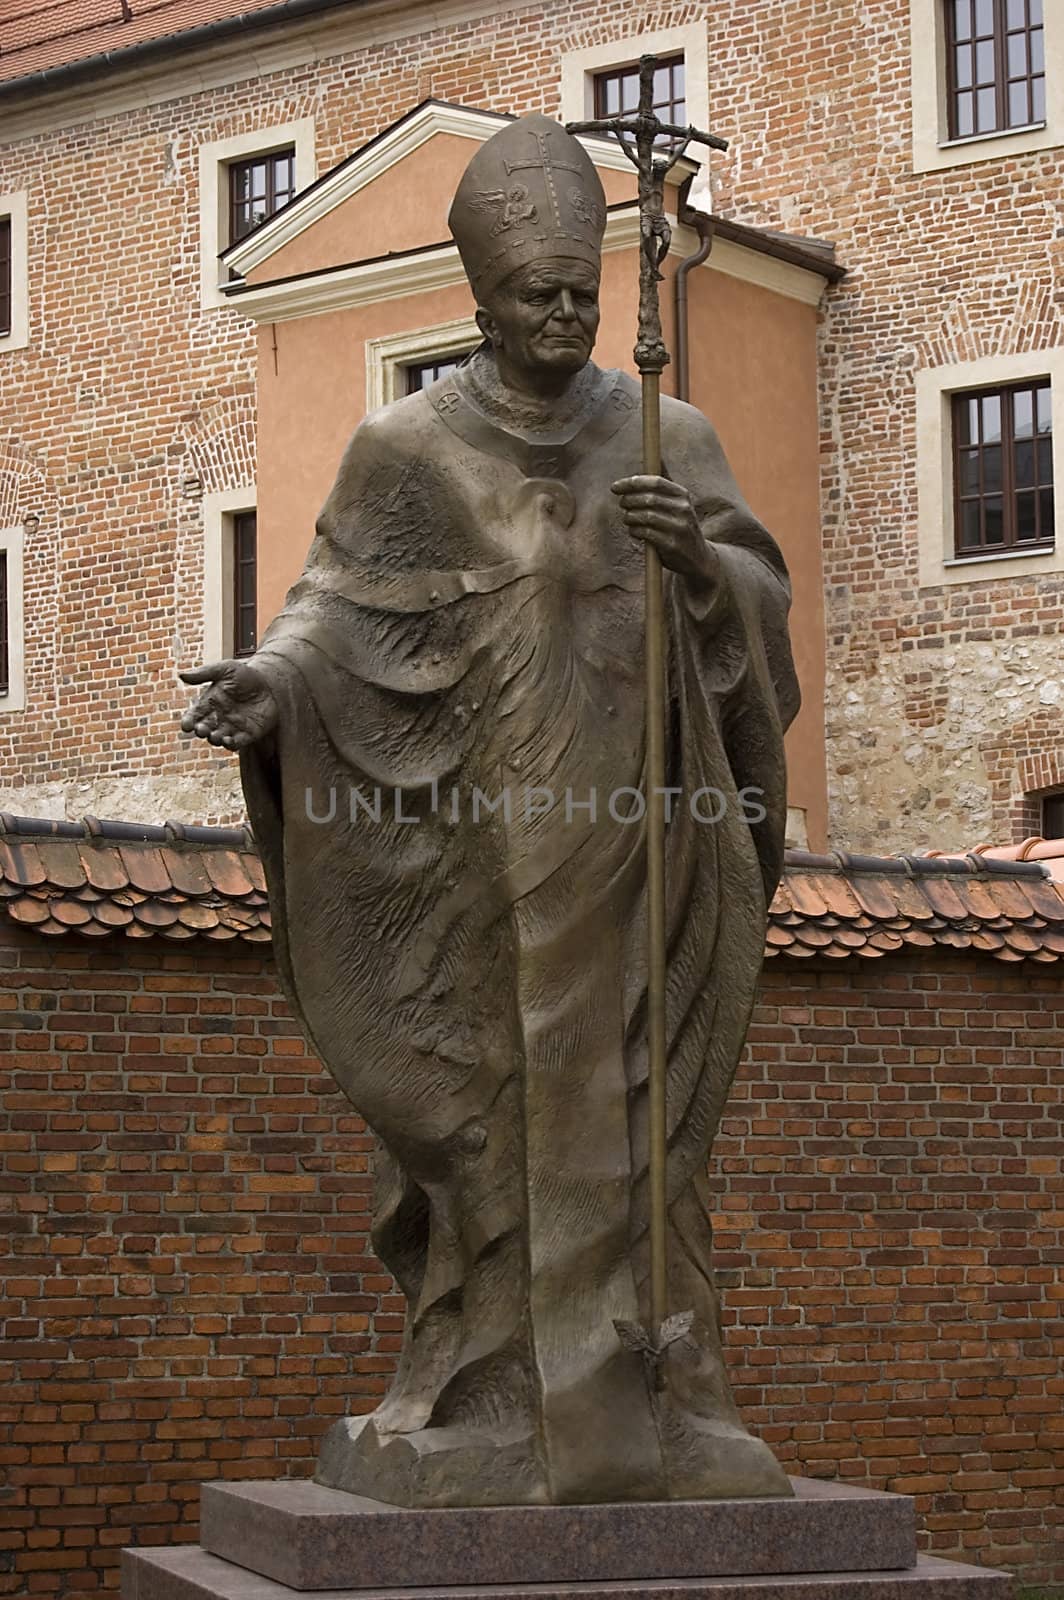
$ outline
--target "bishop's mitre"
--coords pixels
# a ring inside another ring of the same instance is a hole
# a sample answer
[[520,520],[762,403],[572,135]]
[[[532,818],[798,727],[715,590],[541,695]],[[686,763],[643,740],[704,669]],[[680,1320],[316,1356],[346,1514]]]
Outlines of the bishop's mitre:
[[557,122],[537,112],[508,123],[479,149],[469,164],[458,187],[448,220],[475,297],[481,302],[514,270],[534,261],[574,257],[599,268],[607,213],[604,191],[596,169],[582,146]]

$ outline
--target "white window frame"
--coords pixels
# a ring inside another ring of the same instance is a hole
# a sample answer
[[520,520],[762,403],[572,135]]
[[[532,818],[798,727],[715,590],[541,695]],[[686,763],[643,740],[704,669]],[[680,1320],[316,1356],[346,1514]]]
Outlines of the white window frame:
[[205,309],[231,304],[219,288],[226,276],[218,258],[229,243],[227,236],[229,208],[228,169],[233,162],[273,153],[291,147],[295,153],[295,188],[297,195],[316,180],[315,124],[313,118],[304,118],[280,125],[206,143],[199,147],[199,195],[201,306]]
[[954,459],[952,432],[952,397],[961,391],[1008,386],[1028,379],[1049,378],[1052,388],[1053,463],[1055,504],[1059,514],[1064,502],[1064,348],[982,358],[924,370],[916,373],[916,450],[918,498],[919,586],[935,587],[1028,576],[1064,571],[1064,518],[1056,528],[1054,550],[1036,554],[1008,550],[988,556],[959,557],[955,554]]
[[474,318],[467,317],[435,325],[366,341],[366,414],[406,395],[403,371],[407,366],[444,358],[469,351],[482,342],[482,335]]
[[11,227],[11,327],[8,333],[0,336],[0,352],[25,348],[29,343],[28,247],[27,197],[24,191],[0,194],[0,217],[10,218]]
[[9,687],[7,692],[0,694],[0,714],[24,712],[26,705],[25,677],[24,576],[24,554],[25,534],[22,525],[0,530],[0,550],[7,553]]
[[[612,41],[563,53],[561,59],[561,122],[580,121],[594,118],[594,79],[600,73],[637,65],[641,55],[684,56],[688,122],[707,130],[710,126],[709,63],[708,24],[704,22],[624,36]],[[700,192],[706,185],[710,152],[702,146],[691,145],[687,154],[703,168],[703,174],[696,178],[691,190]]]
[[1064,7],[1059,0],[1046,0],[1044,11],[1044,36],[1046,63],[1046,120],[1021,130],[1007,129],[950,140],[948,130],[947,53],[944,0],[910,0],[910,33],[912,100],[912,160],[914,173],[938,171],[987,160],[999,159],[1064,145]]
[[203,659],[207,663],[231,658],[234,648],[232,602],[234,579],[234,550],[233,527],[235,514],[257,509],[257,487],[250,485],[203,495],[202,504],[203,528]]

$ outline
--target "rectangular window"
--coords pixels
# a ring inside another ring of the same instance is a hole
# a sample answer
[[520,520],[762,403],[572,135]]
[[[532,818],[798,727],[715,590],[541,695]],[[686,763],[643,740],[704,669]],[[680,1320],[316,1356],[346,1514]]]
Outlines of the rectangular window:
[[11,661],[9,615],[9,583],[8,552],[4,548],[0,553],[0,694],[5,696],[9,693],[11,685]]
[[229,224],[227,245],[237,243],[289,202],[295,194],[295,149],[291,148],[230,163],[228,168],[229,190]]
[[1043,0],[946,0],[948,131],[953,140],[1030,126],[1046,120],[1046,93]]
[[1035,380],[1013,386],[954,395],[952,404],[955,501],[955,556],[974,557],[1006,551],[1052,550],[1054,544],[1055,518],[1053,483],[1052,396],[1049,380]]
[[0,336],[6,336],[11,332],[12,322],[13,277],[12,228],[10,216],[2,216],[0,220]]
[[1048,840],[1056,840],[1064,838],[1064,791],[1051,794],[1046,794],[1041,797],[1041,836]]
[[[611,69],[594,75],[594,116],[598,119],[630,115],[638,109],[639,93],[639,66],[630,66],[620,69]],[[686,99],[685,63],[683,54],[662,61],[656,70],[654,81],[654,111],[660,120],[685,127],[688,121]]]
[[232,520],[233,557],[232,620],[233,655],[239,657],[252,655],[257,647],[257,513],[253,510],[234,513]]
[[458,353],[435,360],[431,359],[405,366],[405,393],[412,394],[421,391],[442,377],[450,375],[468,358],[468,353]]

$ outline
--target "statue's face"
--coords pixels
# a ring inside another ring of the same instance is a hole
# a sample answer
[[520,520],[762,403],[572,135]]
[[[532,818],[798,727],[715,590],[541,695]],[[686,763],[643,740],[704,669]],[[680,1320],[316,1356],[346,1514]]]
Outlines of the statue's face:
[[591,265],[573,258],[533,263],[518,269],[498,288],[477,314],[481,329],[510,368],[530,373],[575,374],[587,363],[593,350],[600,317],[598,299],[599,275]]

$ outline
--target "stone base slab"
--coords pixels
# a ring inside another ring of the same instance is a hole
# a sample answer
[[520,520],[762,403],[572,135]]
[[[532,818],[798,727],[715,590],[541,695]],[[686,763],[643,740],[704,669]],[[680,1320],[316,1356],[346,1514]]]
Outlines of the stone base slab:
[[[889,1573],[856,1572],[825,1574],[693,1578],[623,1583],[558,1583],[545,1585],[497,1586],[487,1591],[467,1586],[427,1586],[419,1589],[383,1588],[374,1591],[343,1589],[318,1590],[317,1600],[430,1600],[598,1600],[1013,1600],[1013,1581],[1007,1575],[922,1557],[912,1569]],[[291,1600],[296,1591],[193,1547],[155,1551],[124,1550],[122,1600]]]
[[300,1480],[203,1485],[201,1508],[201,1545],[212,1554],[297,1591],[466,1587],[484,1585],[571,1585],[586,1582],[642,1583],[665,1579],[910,1569],[917,1560],[915,1513],[912,1499],[819,1480],[793,1479],[794,1498],[556,1506],[504,1506],[423,1510],[394,1507]]

